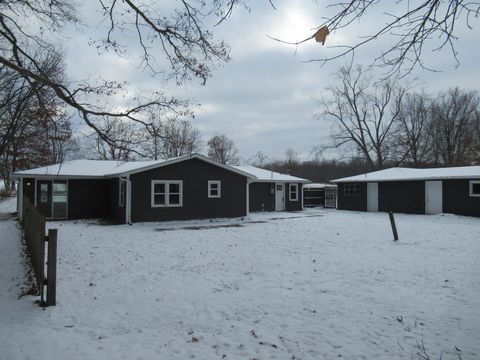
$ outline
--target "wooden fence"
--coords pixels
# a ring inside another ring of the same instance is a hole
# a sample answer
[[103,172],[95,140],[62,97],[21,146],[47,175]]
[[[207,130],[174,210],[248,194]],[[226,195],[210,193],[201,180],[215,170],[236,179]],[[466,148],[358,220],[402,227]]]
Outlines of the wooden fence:
[[[45,236],[45,216],[37,210],[25,195],[23,205],[23,216],[22,221],[23,233],[27,246],[31,262],[35,275],[37,285],[41,298],[41,305],[46,306],[56,305],[56,265],[57,243],[57,229],[49,229],[48,236]],[[47,289],[46,300],[44,302],[45,289],[45,285]],[[47,253],[45,251],[45,242],[48,242]],[[47,274],[45,277],[45,269],[47,263]],[[47,260],[44,256],[47,255]]]

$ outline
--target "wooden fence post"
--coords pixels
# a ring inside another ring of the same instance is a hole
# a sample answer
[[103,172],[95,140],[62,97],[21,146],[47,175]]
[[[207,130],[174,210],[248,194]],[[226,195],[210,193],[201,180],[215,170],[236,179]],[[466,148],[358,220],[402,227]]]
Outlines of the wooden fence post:
[[56,305],[56,277],[57,255],[57,229],[48,229],[48,247],[47,270],[47,293],[46,306],[51,306]]
[[398,235],[395,222],[394,216],[393,212],[389,212],[389,216],[391,225],[394,238],[394,241],[397,241],[398,239]]

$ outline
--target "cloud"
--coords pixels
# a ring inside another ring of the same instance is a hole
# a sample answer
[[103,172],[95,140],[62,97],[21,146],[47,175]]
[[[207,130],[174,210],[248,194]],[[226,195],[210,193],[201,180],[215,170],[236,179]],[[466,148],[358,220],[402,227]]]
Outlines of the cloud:
[[[232,46],[232,61],[214,73],[205,86],[200,86],[196,81],[180,87],[172,82],[165,82],[162,77],[152,77],[150,73],[138,67],[138,50],[134,36],[126,34],[122,41],[127,45],[135,45],[129,57],[119,58],[113,53],[98,55],[96,49],[88,44],[89,39],[105,35],[105,24],[97,26],[100,16],[93,14],[91,18],[87,18],[88,26],[69,32],[66,48],[69,74],[75,79],[82,79],[86,77],[112,79],[130,83],[130,95],[164,89],[169,94],[191,99],[202,104],[196,112],[195,122],[206,140],[215,133],[223,133],[234,140],[244,159],[261,150],[270,157],[283,157],[286,148],[292,148],[306,159],[312,148],[326,142],[329,137],[331,124],[314,117],[321,110],[315,99],[319,99],[328,85],[334,85],[331,75],[338,67],[348,62],[349,57],[322,67],[317,63],[305,63],[304,60],[321,58],[338,50],[333,46],[358,40],[360,35],[372,34],[377,22],[371,19],[380,19],[381,12],[369,14],[363,21],[328,35],[326,46],[321,46],[312,40],[297,48],[270,40],[266,35],[275,36],[287,41],[297,41],[311,35],[331,9],[326,9],[324,2],[297,0],[277,4],[277,11],[266,2],[250,2],[251,12],[239,7],[235,9],[232,16],[213,30],[218,39],[223,39]],[[469,31],[460,25],[458,34],[460,38],[457,48],[461,64],[458,69],[447,51],[424,54],[426,63],[443,70],[440,74],[417,69],[412,75],[419,78],[417,90],[424,89],[430,93],[458,85],[468,89],[478,89],[478,61],[480,50],[472,44],[476,44],[478,31]],[[383,48],[391,43],[391,39],[382,39],[356,52],[356,62],[366,64]],[[109,100],[113,102],[121,102],[129,99],[120,97]],[[94,6],[85,5],[88,11],[94,11]]]

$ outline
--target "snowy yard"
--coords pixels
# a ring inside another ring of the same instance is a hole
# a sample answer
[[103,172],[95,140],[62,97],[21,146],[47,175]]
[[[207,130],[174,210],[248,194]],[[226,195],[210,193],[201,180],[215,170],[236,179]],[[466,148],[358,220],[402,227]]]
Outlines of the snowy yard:
[[[279,359],[420,359],[418,345],[422,343],[431,359],[460,359],[480,359],[480,219],[448,215],[428,216],[396,215],[400,241],[393,242],[386,213],[365,213],[319,210],[309,210],[302,213],[283,213],[253,214],[245,221],[150,223],[110,226],[88,221],[49,223],[59,229],[57,305],[43,310],[34,304],[35,297],[25,296],[17,300],[24,277],[18,228],[15,221],[4,216],[0,223],[0,359]],[[14,202],[0,202],[0,213],[11,210]]]

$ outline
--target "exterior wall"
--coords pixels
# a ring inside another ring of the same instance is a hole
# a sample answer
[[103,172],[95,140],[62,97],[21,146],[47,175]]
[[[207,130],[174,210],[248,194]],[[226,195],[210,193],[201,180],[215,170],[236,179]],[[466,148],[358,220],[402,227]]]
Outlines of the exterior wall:
[[111,180],[91,179],[70,179],[68,182],[68,219],[101,218],[111,217],[110,205],[112,200],[110,192]]
[[33,178],[24,178],[22,179],[23,183],[23,195],[28,197],[31,203],[34,204],[35,202],[35,179]]
[[379,202],[378,207],[379,211],[389,211],[401,213],[421,214],[425,214],[425,181],[390,181],[386,182],[378,182],[378,200]]
[[[119,210],[118,205],[118,180],[88,179],[68,179],[68,206],[67,219],[104,218],[113,218],[116,222],[123,223],[125,222],[124,212],[123,208]],[[28,197],[33,203],[35,196],[35,178],[23,178],[23,194]],[[49,212],[48,216],[52,216]],[[51,206],[51,201],[48,205]]]
[[303,197],[302,190],[302,183],[295,183],[298,184],[298,192],[297,201],[290,201],[290,197],[289,190],[290,183],[286,183],[285,186],[286,186],[285,195],[285,210],[288,211],[301,211],[302,209],[302,195]]
[[275,189],[275,183],[262,183],[258,182],[256,183],[251,183],[249,186],[249,209],[251,212],[266,211],[275,211],[275,192],[271,193],[271,188]]
[[[149,221],[177,220],[222,217],[237,217],[246,215],[246,190],[247,178],[222,168],[197,159],[191,159],[186,161],[131,175],[132,189],[132,201],[131,216],[132,222]],[[183,207],[151,207],[151,180],[183,180]],[[208,180],[221,180],[221,198],[208,198]]]
[[469,196],[469,180],[459,179],[455,180],[443,180],[443,211],[447,213],[452,213],[461,215],[474,216],[480,217],[480,197],[473,197]]
[[367,183],[361,182],[355,184],[359,184],[360,188],[360,195],[352,195],[348,196],[344,195],[344,185],[347,183],[338,183],[338,191],[337,208],[340,210],[350,210],[363,211],[367,211]]

